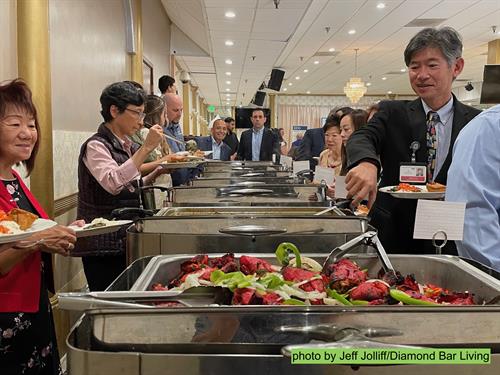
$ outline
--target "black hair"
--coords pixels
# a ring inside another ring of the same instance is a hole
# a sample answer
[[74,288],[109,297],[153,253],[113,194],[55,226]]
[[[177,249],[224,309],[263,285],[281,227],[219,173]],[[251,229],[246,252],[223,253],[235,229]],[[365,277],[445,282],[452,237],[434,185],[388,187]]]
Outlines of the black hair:
[[164,94],[170,86],[171,87],[174,83],[175,85],[175,79],[172,77],[168,75],[164,75],[158,79],[158,87],[161,93]]
[[124,82],[117,82],[110,85],[105,88],[100,96],[101,110],[101,114],[103,117],[105,122],[110,122],[113,118],[110,113],[110,109],[112,105],[116,106],[121,114],[126,109],[127,105],[131,105],[140,106],[144,104],[146,100],[146,95],[144,91],[132,83],[126,81]]
[[234,118],[230,117],[227,117],[223,120],[227,123],[230,123],[235,121]]
[[329,123],[333,123],[337,125],[335,126],[340,126],[340,121],[342,116],[346,114],[350,113],[354,110],[350,107],[337,107],[330,111],[330,112],[327,118],[323,127],[323,130],[326,131],[326,127]]

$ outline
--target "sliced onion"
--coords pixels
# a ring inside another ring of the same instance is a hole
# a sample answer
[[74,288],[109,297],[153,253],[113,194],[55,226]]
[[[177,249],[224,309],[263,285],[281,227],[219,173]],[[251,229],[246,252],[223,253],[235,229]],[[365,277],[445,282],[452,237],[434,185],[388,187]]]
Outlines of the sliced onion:
[[[301,255],[302,269],[311,270],[309,271],[317,272],[321,272],[323,266],[313,259],[309,257],[306,257]],[[290,262],[290,266],[295,267],[296,265],[296,258],[293,258]]]

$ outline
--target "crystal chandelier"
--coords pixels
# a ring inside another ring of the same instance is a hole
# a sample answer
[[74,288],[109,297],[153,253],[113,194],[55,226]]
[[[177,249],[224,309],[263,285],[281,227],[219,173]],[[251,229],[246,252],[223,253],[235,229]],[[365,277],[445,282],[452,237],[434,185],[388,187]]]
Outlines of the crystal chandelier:
[[353,103],[357,103],[360,99],[367,92],[367,88],[361,78],[357,77],[357,59],[358,49],[355,49],[355,70],[354,77],[350,78],[350,79],[346,84],[344,88],[344,92],[349,99]]

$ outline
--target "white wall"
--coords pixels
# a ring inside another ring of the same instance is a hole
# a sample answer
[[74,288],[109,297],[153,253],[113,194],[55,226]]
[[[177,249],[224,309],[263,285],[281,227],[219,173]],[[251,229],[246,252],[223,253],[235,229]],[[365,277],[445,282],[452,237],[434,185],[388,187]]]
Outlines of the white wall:
[[170,21],[160,0],[142,0],[143,34],[143,54],[153,65],[153,76],[154,94],[161,95],[158,86],[158,78],[166,74],[171,75],[170,68]]
[[0,81],[10,80],[17,77],[18,72],[17,65],[17,35],[16,30],[17,26],[16,17],[16,0],[0,0],[0,49],[1,53],[0,62]]

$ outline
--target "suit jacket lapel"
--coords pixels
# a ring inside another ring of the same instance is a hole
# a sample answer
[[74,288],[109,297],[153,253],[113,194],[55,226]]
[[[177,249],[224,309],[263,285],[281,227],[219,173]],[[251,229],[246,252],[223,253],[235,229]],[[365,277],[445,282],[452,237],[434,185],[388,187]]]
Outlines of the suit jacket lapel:
[[408,154],[411,158],[411,153],[410,146],[411,142],[415,141],[419,142],[420,146],[419,150],[416,153],[416,160],[419,162],[427,162],[426,132],[427,134],[426,121],[426,115],[423,108],[420,97],[408,104],[409,112],[408,110],[411,133],[411,141],[408,145]]

